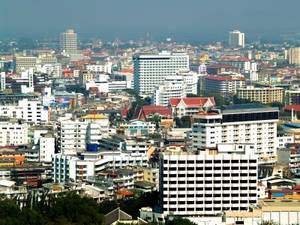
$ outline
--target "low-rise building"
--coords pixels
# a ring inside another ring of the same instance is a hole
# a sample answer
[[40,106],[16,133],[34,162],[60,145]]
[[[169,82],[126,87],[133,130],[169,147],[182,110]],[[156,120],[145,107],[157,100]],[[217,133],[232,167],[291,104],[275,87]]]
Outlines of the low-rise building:
[[197,114],[202,110],[207,111],[207,109],[214,107],[215,105],[214,97],[203,97],[199,98],[171,98],[170,101],[170,105],[172,109],[172,113],[174,117],[178,117],[180,118],[184,116],[191,116]]
[[248,86],[245,88],[239,88],[237,91],[237,97],[241,99],[247,99],[253,101],[259,102],[263,104],[271,103],[274,102],[278,102],[283,103],[284,97],[284,89],[282,88],[272,87],[256,88],[252,86]]
[[98,152],[88,152],[80,153],[78,152],[76,156],[70,156],[58,154],[55,155],[52,160],[53,170],[53,181],[59,183],[70,181],[78,182],[79,181],[84,181],[94,177],[100,172],[104,170],[113,169],[121,169],[129,166],[133,167],[134,166],[146,167],[147,163],[147,156],[137,155],[132,155],[118,151],[102,151]]
[[210,93],[218,93],[223,96],[236,94],[238,89],[244,87],[245,85],[245,78],[243,77],[222,76],[213,75],[210,75],[205,77],[205,92]]

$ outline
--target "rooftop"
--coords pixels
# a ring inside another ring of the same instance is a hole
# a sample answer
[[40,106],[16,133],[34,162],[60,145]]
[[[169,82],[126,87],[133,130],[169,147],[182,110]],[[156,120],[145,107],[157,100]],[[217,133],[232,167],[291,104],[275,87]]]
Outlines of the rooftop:
[[83,116],[82,119],[108,119],[108,117],[103,115],[97,114],[88,114],[90,115]]
[[213,75],[209,75],[205,77],[205,79],[214,80],[226,81],[227,80],[245,80],[245,79],[244,77],[234,78],[230,76],[223,76]]
[[268,107],[258,104],[240,104],[236,105],[231,105],[221,106],[222,114],[227,113],[244,112],[249,112],[264,111],[278,111],[278,108],[276,107]]
[[275,201],[271,200],[265,200],[260,202],[262,206],[267,207],[300,207],[300,201],[286,200],[280,200],[282,201],[274,200]]

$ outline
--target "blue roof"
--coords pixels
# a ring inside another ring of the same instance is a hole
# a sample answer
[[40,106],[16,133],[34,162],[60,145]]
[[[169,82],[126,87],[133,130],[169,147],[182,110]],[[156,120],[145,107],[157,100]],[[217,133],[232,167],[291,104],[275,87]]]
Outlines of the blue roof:
[[285,130],[294,129],[300,128],[300,123],[287,123],[279,125]]

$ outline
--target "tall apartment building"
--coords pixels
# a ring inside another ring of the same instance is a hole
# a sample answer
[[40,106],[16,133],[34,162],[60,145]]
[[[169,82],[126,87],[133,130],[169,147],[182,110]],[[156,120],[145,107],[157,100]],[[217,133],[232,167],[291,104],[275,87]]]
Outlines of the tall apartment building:
[[277,124],[279,116],[279,112],[278,108],[266,107],[259,105],[246,104],[244,105],[236,105],[223,107],[220,109],[213,110],[209,113],[196,115],[194,117],[194,122],[192,126],[192,147],[195,152],[198,148],[209,147],[215,147],[219,144],[224,143],[247,143],[254,144],[257,149],[258,159],[261,163],[274,163],[277,159],[276,145],[277,131]]
[[296,47],[294,48],[290,48],[288,52],[288,56],[289,64],[293,64],[300,65],[300,47]]
[[196,72],[190,71],[181,71],[177,74],[183,77],[183,82],[184,80],[186,94],[193,94],[197,95],[198,93],[198,86],[199,76]]
[[68,54],[77,54],[77,34],[73,31],[75,30],[69,29],[71,30],[67,30],[67,31],[60,34],[60,48],[63,52],[63,50]]
[[48,133],[46,134],[42,134],[40,138],[39,139],[40,157],[40,161],[43,162],[51,162],[53,157],[55,153],[55,138],[53,134]]
[[252,101],[256,101],[261,103],[264,104],[275,102],[278,102],[283,103],[284,97],[284,88],[274,87],[269,88],[269,87],[260,88],[256,88],[252,86],[248,86],[244,88],[239,88],[237,91],[237,97],[241,99],[248,99]]
[[68,154],[76,154],[77,151],[85,151],[86,149],[86,138],[88,123],[86,122],[74,121],[68,120],[70,121],[63,121],[59,123],[58,128],[58,147],[61,153]]
[[257,203],[257,155],[255,155],[255,146],[250,144],[221,144],[216,148],[207,148],[199,149],[195,152],[168,152],[160,153],[160,163],[159,186],[161,202],[164,215],[183,216],[198,216],[203,215],[211,216],[216,215],[225,211],[249,211],[250,206]]
[[148,55],[138,54],[133,56],[134,68],[134,88],[137,93],[142,94],[148,94],[153,93],[155,86],[163,84],[165,76],[175,75],[178,71],[182,70],[189,71],[189,59],[188,55],[179,53],[174,53],[172,54],[168,52],[163,52],[156,55]]
[[14,105],[0,106],[0,116],[4,116],[8,117],[13,118],[23,119],[30,123],[39,124],[43,124],[48,123],[48,110],[44,109],[40,100],[33,100],[23,99],[18,101],[18,103]]
[[235,30],[230,32],[229,33],[229,46],[232,47],[240,47],[244,48],[245,46],[245,34],[237,30]]
[[164,84],[155,87],[154,91],[152,95],[152,104],[154,105],[158,105],[166,107],[168,106],[171,98],[185,98],[186,96],[186,86],[185,84],[182,76],[174,75],[176,76],[169,76],[165,77]]
[[205,86],[205,92],[210,93],[218,93],[223,96],[236,94],[237,90],[245,86],[245,78],[243,77],[222,76],[220,76],[214,75],[211,75],[204,77],[205,81],[204,80]]

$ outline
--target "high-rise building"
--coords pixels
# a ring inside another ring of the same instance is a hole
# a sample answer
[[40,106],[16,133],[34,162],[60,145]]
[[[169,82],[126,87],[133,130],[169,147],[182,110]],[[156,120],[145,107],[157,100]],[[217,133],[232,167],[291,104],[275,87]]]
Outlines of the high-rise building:
[[152,95],[152,104],[154,105],[158,105],[166,107],[169,105],[170,99],[171,98],[185,98],[186,96],[186,86],[185,84],[182,76],[174,75],[176,76],[169,76],[165,77],[165,79],[164,84],[157,86],[154,91]]
[[163,215],[186,216],[198,216],[202,215],[213,216],[226,211],[248,211],[252,204],[257,204],[257,174],[258,166],[255,146],[251,144],[221,144],[216,148],[207,148],[199,149],[195,152],[168,152],[160,153],[160,163],[159,186]]
[[244,48],[245,46],[245,34],[240,32],[241,31],[235,30],[230,32],[229,33],[229,46],[232,47],[240,47]]
[[258,154],[258,160],[262,163],[274,163],[277,159],[276,147],[277,129],[277,125],[279,113],[278,108],[266,107],[254,104],[246,104],[244,105],[240,105],[224,106],[219,109],[212,110],[208,113],[196,115],[194,117],[194,122],[192,126],[192,140],[193,142],[192,147],[195,152],[198,148],[209,147],[215,147],[219,144],[226,143],[244,143],[255,144]]
[[85,151],[86,149],[86,138],[88,123],[86,122],[74,121],[68,120],[70,121],[62,121],[58,126],[58,147],[60,151],[61,152],[65,154],[73,154],[77,152],[78,151]]
[[60,34],[60,46],[61,50],[66,52],[68,54],[77,54],[77,34],[73,31],[75,30],[69,29],[71,30],[67,30],[67,31]]
[[288,54],[289,64],[293,64],[300,65],[300,47],[296,47],[294,48],[290,48],[288,52]]
[[134,66],[134,88],[137,93],[142,94],[148,94],[153,93],[154,89],[158,85],[163,84],[166,76],[175,75],[178,71],[183,70],[185,71],[189,70],[189,59],[188,55],[180,53],[174,53],[172,54],[168,52],[163,52],[157,55],[148,55],[138,54],[133,56]]

